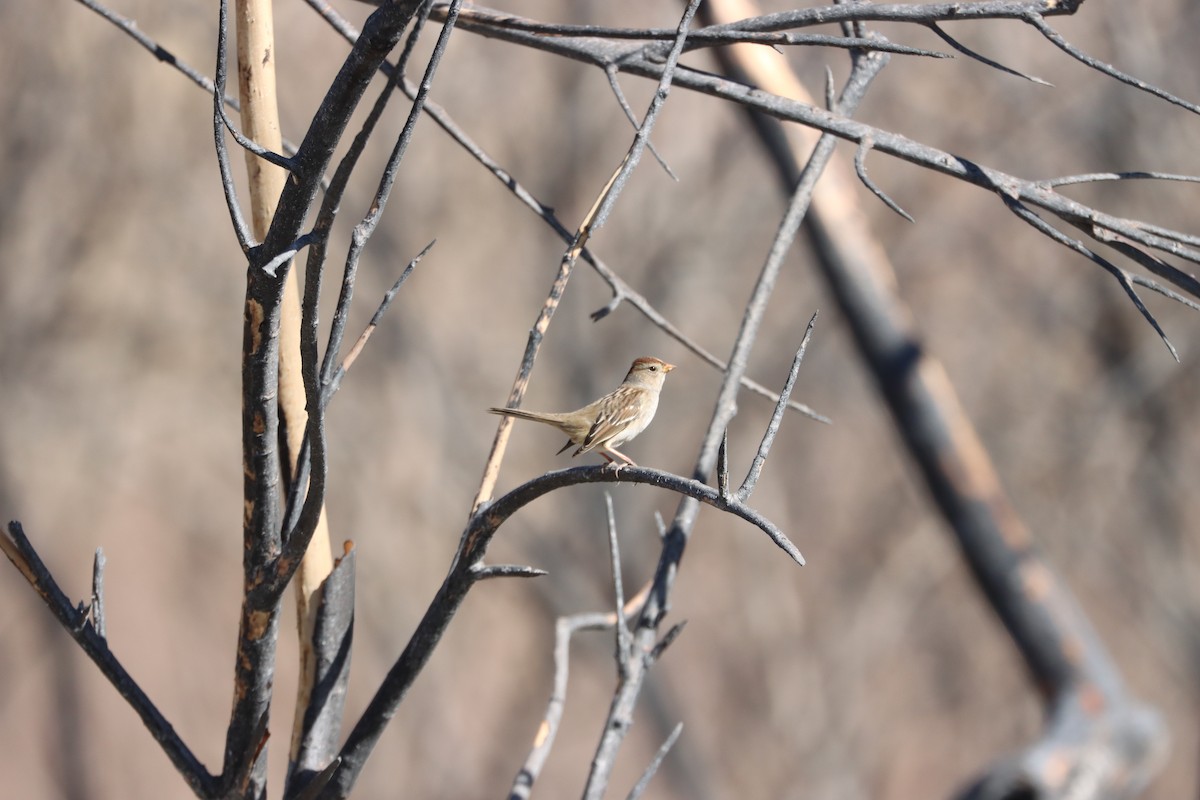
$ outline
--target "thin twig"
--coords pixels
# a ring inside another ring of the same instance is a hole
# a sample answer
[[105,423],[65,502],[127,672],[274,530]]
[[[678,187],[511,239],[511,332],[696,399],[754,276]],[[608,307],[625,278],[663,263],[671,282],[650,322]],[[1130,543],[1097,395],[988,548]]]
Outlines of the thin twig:
[[721,497],[726,499],[730,498],[729,485],[728,440],[728,430],[726,427],[722,432],[718,454],[717,467],[717,482],[718,492]]
[[631,647],[631,636],[624,613],[625,603],[616,523],[611,493],[605,490],[606,516],[609,548],[615,601],[614,605],[616,621],[616,659],[619,677],[624,678],[628,670],[628,662],[632,656]]
[[[345,375],[361,353],[367,342],[380,323],[384,314],[415,267],[437,241],[433,240],[411,260],[401,275],[386,293],[369,322],[337,369],[327,381],[323,379],[320,403],[327,409],[333,397],[340,388]],[[283,529],[289,532],[297,529],[302,503],[303,492],[307,488],[311,462],[309,455],[311,444],[306,436],[300,447],[294,479],[289,483]],[[334,361],[327,350],[326,362],[331,365]]]
[[[307,548],[323,507],[326,472],[325,456],[326,436],[324,421],[323,387],[317,351],[318,320],[317,313],[323,269],[306,272],[304,312],[301,347],[305,388],[310,410],[306,438],[309,443],[309,479],[306,497],[294,529],[289,530],[274,578],[275,585],[282,588],[291,578],[300,557]],[[376,228],[388,201],[404,156],[452,32],[461,0],[452,0],[447,16],[425,69],[421,85],[406,122],[390,154],[369,210],[353,231],[351,248],[347,258],[347,272],[353,271],[350,264],[357,261]],[[429,13],[427,2],[418,18]]]
[[[627,119],[636,131],[639,124],[631,106],[628,102],[620,85],[617,70],[612,66],[604,70],[612,91]],[[653,156],[669,177],[678,182],[678,178],[664,158],[659,154],[652,141],[647,141],[647,147]]]
[[106,639],[106,621],[104,591],[104,571],[106,563],[106,559],[102,548],[97,547],[94,555],[91,598],[88,614],[98,636],[102,639]]
[[[684,37],[682,31],[664,66],[655,94],[624,158],[584,217],[561,260],[558,273],[528,337],[521,363],[506,405],[510,408],[518,407],[524,395],[543,338],[557,308],[576,263],[592,234],[602,227],[629,177],[639,163],[659,114],[667,99]],[[499,423],[472,508],[473,512],[482,507],[490,497],[495,485],[513,422],[512,418],[504,417]],[[694,0],[685,13],[683,25],[690,21],[699,0]]]
[[796,353],[778,403],[768,425],[755,456],[744,480],[736,495],[739,501],[745,502],[753,491],[757,483],[773,442],[779,429],[786,406],[786,401],[793,389],[810,340],[813,332],[818,314],[815,312],[808,323],[803,339]]
[[660,747],[652,760],[637,783],[627,796],[627,800],[638,800],[643,794],[654,776],[681,733],[683,728],[683,723],[679,722],[674,728],[670,734]]
[[1085,183],[1133,180],[1154,180],[1188,182],[1200,182],[1200,176],[1149,171],[1130,171],[1126,172],[1112,172],[1094,173],[1066,176],[1040,181],[1039,184],[1049,188]]
[[941,26],[935,22],[929,24],[928,28],[945,41],[955,50],[994,69],[1034,83],[1040,85],[1053,88],[1053,84],[1037,77],[1015,70],[986,57],[967,47],[947,33]]
[[911,223],[915,222],[914,218],[880,188],[874,182],[867,174],[865,159],[871,148],[872,143],[869,137],[861,140],[855,154],[854,163],[856,173],[862,183],[880,200],[890,209]]
[[360,335],[330,377],[325,381],[322,401],[327,404],[340,385],[344,377],[361,353],[367,342],[380,323],[384,314],[396,296],[399,290],[411,274],[416,266],[436,243],[436,238],[423,248],[408,264],[400,276],[385,294],[376,310]]
[[1200,114],[1200,105],[1189,102],[1153,85],[1125,73],[1108,64],[1085,53],[1070,43],[1044,20],[1045,15],[1031,11],[1024,16],[1025,21],[1040,32],[1053,44],[1076,60],[1101,73],[1139,90],[1157,97],[1193,113]]
[[219,24],[217,35],[217,59],[214,77],[213,104],[213,123],[214,141],[223,190],[232,225],[242,251],[248,253],[256,244],[244,217],[238,197],[224,133],[224,116],[223,102],[227,77],[228,21],[228,0],[220,0]]
[[499,564],[475,567],[474,574],[479,581],[503,577],[523,577],[528,578],[546,576],[548,571],[524,565]]
[[1084,256],[1114,276],[1140,313],[1154,329],[1177,363],[1180,359],[1176,349],[1155,317],[1149,310],[1135,290],[1129,273],[1084,245],[1081,241],[1063,234],[1017,200],[1006,197],[1006,205],[1017,217],[1056,242]]

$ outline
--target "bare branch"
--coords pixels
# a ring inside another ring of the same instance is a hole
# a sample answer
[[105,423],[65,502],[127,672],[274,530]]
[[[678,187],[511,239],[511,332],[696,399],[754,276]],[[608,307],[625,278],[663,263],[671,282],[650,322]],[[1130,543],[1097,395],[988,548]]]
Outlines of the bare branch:
[[496,565],[481,566],[474,569],[475,578],[479,581],[502,577],[523,577],[528,578],[545,576],[549,573],[545,570],[523,565],[500,564]]
[[479,578],[480,566],[492,539],[499,527],[521,508],[551,491],[578,484],[626,482],[651,485],[672,491],[744,519],[760,529],[798,564],[804,564],[803,557],[783,532],[761,514],[740,503],[723,501],[713,488],[698,481],[644,467],[625,466],[618,473],[612,469],[597,466],[575,468],[547,473],[520,486],[474,512],[462,534],[457,552],[450,570],[403,651],[391,668],[344,744],[341,753],[343,764],[321,797],[343,797],[349,793],[371,751],[416,677],[423,668],[466,595]]
[[[320,401],[323,409],[328,407],[334,394],[339,390],[344,377],[366,344],[400,289],[421,259],[435,245],[435,239],[412,259],[392,287],[386,292],[378,308],[340,365],[329,379],[322,378]],[[294,479],[289,483],[283,529],[292,532],[298,529],[304,491],[307,487],[312,463],[310,456],[311,442],[306,436],[298,453]],[[333,339],[341,340],[339,326],[344,330],[345,322],[348,317],[347,305],[352,291],[347,291],[344,283],[330,337],[331,342],[323,366],[328,367],[335,363],[336,351],[331,352]],[[285,584],[291,579],[291,572],[280,573],[276,580]],[[297,562],[289,555],[280,563],[289,567],[299,566]]]
[[[243,597],[235,662],[234,700],[227,731],[220,789],[224,794],[236,789],[239,778],[246,773],[245,759],[254,757],[256,729],[269,707],[272,692],[281,595],[285,586],[273,577],[296,570],[299,556],[281,564],[283,537],[279,491],[282,478],[279,451],[279,331],[283,296],[289,271],[270,276],[261,268],[292,246],[300,234],[333,153],[379,64],[399,41],[415,10],[415,3],[399,1],[381,7],[369,17],[361,37],[349,53],[316,113],[301,145],[262,244],[248,252],[242,373],[243,523]],[[313,370],[304,370],[305,391],[314,412],[309,418],[309,439],[315,422],[320,430],[321,412],[313,390]],[[222,0],[222,23],[216,97],[224,94],[226,0]],[[323,464],[311,475],[310,497],[322,496]],[[313,515],[302,513],[306,544],[314,525],[309,525]],[[223,131],[218,120],[213,128],[219,149],[223,149]],[[313,464],[323,459],[318,442],[314,441]]]
[[297,787],[302,787],[301,796],[314,796],[328,781],[339,760],[336,755],[339,744],[349,678],[354,621],[356,578],[356,552],[348,541],[342,556],[337,560],[313,597],[316,607],[311,637],[313,657],[313,687],[297,731],[293,733],[296,740],[293,759],[289,766],[284,796],[291,797]]
[[220,0],[219,25],[217,35],[217,61],[214,80],[213,103],[213,118],[214,140],[222,185],[232,225],[242,251],[247,253],[256,246],[252,235],[244,217],[238,198],[224,134],[224,124],[225,116],[223,106],[227,74],[228,20],[228,0]]
[[1134,180],[1155,180],[1185,182],[1200,182],[1200,176],[1148,171],[1131,171],[1127,172],[1114,172],[1092,173],[1054,178],[1038,182],[1047,188],[1086,183]]
[[[693,474],[709,475],[714,467],[722,434],[736,410],[736,395],[754,342],[780,269],[810,202],[818,178],[834,152],[837,139],[827,135],[822,136],[793,191],[786,211],[746,307],[729,362]],[[680,562],[694,526],[698,508],[696,502],[686,499],[680,503],[673,521],[665,537],[651,593],[639,616],[635,630],[635,646],[647,652],[654,647],[657,627],[668,609],[669,598]],[[585,788],[585,798],[596,800],[602,795],[627,729],[619,720],[628,718],[644,683],[648,662],[635,662],[639,667],[617,688]],[[887,54],[872,53],[856,60],[839,105],[847,114],[855,109],[873,79],[888,61]]]
[[625,604],[616,523],[611,494],[606,490],[605,497],[608,538],[614,588],[616,629],[616,659],[619,676],[623,679],[628,673],[628,663],[632,656],[631,645],[631,636],[624,613]]
[[1174,359],[1179,362],[1178,353],[1157,320],[1145,305],[1137,293],[1127,272],[1088,248],[1081,242],[1058,231],[1018,201],[1006,197],[1006,204],[1013,213],[1036,230],[1062,245],[1083,255],[1113,275],[1142,315],[1158,334]]
[[[1174,231],[1163,231],[1125,219],[1114,217],[1059,195],[1044,185],[1012,176],[884,130],[865,125],[795,100],[767,93],[707,72],[681,69],[675,79],[678,85],[730,100],[780,119],[797,122],[857,143],[869,139],[874,149],[955,178],[1020,199],[1024,203],[1044,209],[1073,224],[1087,224],[1112,231],[1132,241],[1200,264],[1200,254],[1176,243],[1194,239]],[[1026,20],[1030,14],[1072,13],[1079,3],[1052,2],[1022,3],[984,2],[911,6],[860,4],[846,4],[827,9],[796,11],[764,16],[725,26],[709,26],[713,30],[764,30],[795,25],[869,19],[927,23],[952,18],[961,20],[999,18]],[[596,40],[565,37],[539,37],[511,30],[499,31],[472,23],[463,23],[462,28],[577,59],[604,68],[615,63],[620,70],[653,78],[661,76],[661,66],[642,49]]]
[[718,453],[717,472],[717,481],[718,493],[723,499],[727,499],[731,496],[729,490],[728,442],[728,429],[722,430],[722,435]]
[[102,548],[98,547],[94,554],[91,599],[88,611],[88,615],[97,634],[102,639],[106,639],[106,620],[104,598],[104,572],[106,561]]
[[[1023,795],[1057,797],[1092,795],[1099,786],[1114,796],[1132,796],[1153,776],[1167,733],[1156,715],[1129,697],[1109,656],[1066,586],[1036,551],[1031,536],[1007,496],[941,365],[928,353],[913,329],[912,315],[898,292],[882,249],[860,246],[873,236],[858,216],[844,213],[853,193],[836,185],[814,205],[811,222],[820,265],[852,330],[860,353],[873,372],[911,452],[945,518],[949,521],[973,574],[1004,623],[1047,699],[1051,717],[1043,738],[1007,765],[1000,765],[982,781],[995,791],[968,794],[974,800]],[[762,138],[783,177],[795,174],[795,155],[765,130]],[[987,186],[985,172],[975,165],[961,162],[979,185]],[[1085,215],[1071,222],[1086,230],[1095,230]],[[756,73],[755,83],[767,82]]]
[[[694,5],[700,0],[694,0],[685,13],[679,38],[663,66],[656,91],[626,155],[581,222],[560,262],[559,271],[529,336],[521,363],[506,405],[511,408],[519,406],[528,384],[529,377],[543,337],[556,309],[577,261],[592,234],[604,224],[628,178],[639,162],[657,118],[668,96],[684,38],[682,33],[694,13]],[[505,416],[499,424],[472,509],[478,510],[491,495],[505,451],[513,420]]]
[[[324,389],[317,352],[318,321],[317,312],[321,291],[323,268],[306,271],[302,346],[304,382],[310,412],[306,436],[309,443],[310,471],[307,495],[294,529],[289,530],[283,553],[279,560],[275,584],[281,589],[291,578],[316,528],[324,501],[326,435],[324,425]],[[347,256],[346,273],[339,302],[348,304],[352,295],[353,278],[363,249],[371,237],[386,206],[400,166],[453,29],[460,0],[454,0],[426,66],[423,79],[404,126],[390,154],[368,212],[353,231],[351,248]],[[428,15],[428,2],[419,16],[405,53],[411,52],[423,18]],[[407,275],[402,275],[393,290],[397,290]]]
[[786,402],[793,389],[810,340],[814,329],[816,320],[819,312],[814,312],[807,325],[805,334],[796,353],[778,403],[770,420],[759,447],[746,476],[736,495],[739,501],[745,502],[753,491],[759,479],[761,472],[781,423],[786,406]]
[[1106,63],[1087,54],[1071,44],[1048,24],[1041,13],[1031,11],[1024,16],[1025,21],[1040,32],[1051,42],[1073,58],[1086,65],[1125,84],[1152,95],[1191,112],[1200,114],[1200,106],[1185,100],[1150,84],[1127,74]]
[[865,162],[866,156],[871,149],[872,143],[868,137],[859,142],[854,161],[855,170],[861,182],[880,200],[890,209],[911,223],[915,221],[912,216],[901,207],[889,196],[878,187],[868,176]]
[[[611,89],[627,119],[636,130],[639,125],[638,121],[621,88],[618,78],[618,73],[615,67],[610,66],[604,70]],[[656,160],[667,174],[678,183],[678,178],[663,157],[659,154],[652,141],[647,140],[647,147]]]
[[1048,87],[1054,87],[1051,83],[1037,77],[1023,73],[1003,65],[980,54],[964,45],[948,34],[941,26],[934,22],[927,27],[945,41],[955,50],[994,69],[1037,84]]
[[550,698],[530,751],[525,762],[515,778],[509,793],[509,800],[528,800],[534,784],[539,776],[555,740],[565,707],[568,682],[571,638],[576,631],[605,629],[615,624],[615,613],[584,613],[557,619],[554,654],[554,681]]
[[[384,314],[415,267],[432,248],[436,243],[436,238],[423,248],[408,264],[400,276],[384,296],[365,328],[331,376],[324,380],[323,402],[327,404],[338,389],[345,375],[352,366],[381,321]],[[343,319],[348,316],[347,309],[342,312]],[[334,363],[332,359],[328,363]]]
[[217,778],[210,773],[177,734],[172,726],[113,654],[100,630],[74,607],[59,586],[24,533],[20,523],[12,520],[5,531],[0,531],[0,549],[42,599],[52,614],[141,719],[152,736],[196,795],[201,798],[214,797],[217,790]]
[[661,639],[650,649],[648,660],[650,663],[658,661],[663,653],[673,644],[686,627],[687,621],[685,620],[673,625]]
[[671,733],[660,747],[652,760],[637,783],[628,795],[628,800],[636,800],[642,796],[654,776],[681,733],[683,728],[683,722],[676,724]]

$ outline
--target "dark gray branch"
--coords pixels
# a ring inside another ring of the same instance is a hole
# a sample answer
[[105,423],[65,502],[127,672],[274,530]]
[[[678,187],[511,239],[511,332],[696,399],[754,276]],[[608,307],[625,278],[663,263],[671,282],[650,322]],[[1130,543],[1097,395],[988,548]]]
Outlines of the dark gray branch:
[[[324,270],[319,266],[306,271],[301,329],[302,372],[309,413],[305,441],[308,445],[310,472],[304,503],[295,527],[288,530],[274,583],[276,589],[281,593],[298,567],[317,526],[324,505],[326,474],[326,445],[324,388],[318,352],[319,321],[318,307]],[[453,28],[459,0],[455,0],[428,61],[420,89],[401,133],[388,159],[369,211],[353,231],[351,250],[347,257],[346,275],[356,274],[358,261],[364,248],[374,231],[390,196],[401,162],[405,153]],[[344,281],[341,300],[348,304],[352,289],[348,292]],[[409,40],[409,52],[419,31],[415,30]],[[393,289],[397,290],[407,275],[402,275]]]
[[866,157],[870,150],[872,144],[870,139],[865,139],[860,142],[855,154],[854,163],[856,173],[862,183],[870,191],[891,210],[911,223],[915,221],[913,217],[873,182],[867,173],[866,166]]
[[177,734],[171,725],[110,650],[107,641],[95,623],[75,608],[55,580],[26,536],[19,522],[13,521],[8,524],[6,531],[0,531],[0,549],[42,599],[52,614],[141,719],[147,729],[195,794],[201,798],[214,798],[217,794],[217,778],[210,773]]
[[332,775],[331,765],[336,764],[352,653],[355,601],[356,551],[348,547],[324,581],[314,600],[317,604],[311,641],[314,657],[314,682],[308,705],[303,711],[299,734],[300,740],[295,763],[290,764],[284,796],[289,798],[317,792]]
[[1050,83],[1037,77],[1023,73],[999,63],[982,55],[967,47],[948,34],[938,23],[931,23],[928,27],[938,36],[948,43],[955,50],[994,69],[1043,86],[1052,87]]
[[[281,588],[272,576],[295,568],[278,560],[283,536],[279,493],[281,470],[278,454],[278,330],[286,269],[270,276],[262,269],[296,242],[337,145],[378,66],[395,47],[416,10],[416,3],[400,1],[382,6],[369,17],[362,33],[327,91],[294,159],[290,180],[286,181],[275,214],[262,244],[248,251],[246,317],[243,341],[242,410],[244,484],[243,560],[244,582],[235,667],[234,700],[227,732],[220,790],[223,795],[236,790],[240,776],[248,773],[261,745],[256,733],[259,722],[267,719],[272,692]],[[225,43],[222,36],[218,66],[223,80]],[[306,391],[311,394],[311,376],[305,375]],[[223,94],[223,82],[218,80],[218,96]],[[217,138],[224,140],[218,121]]]
[[224,133],[224,101],[227,76],[228,26],[228,0],[221,0],[220,5],[217,48],[217,59],[213,93],[213,125],[214,141],[223,191],[234,231],[243,252],[248,253],[255,247],[254,237],[246,221],[238,198]]
[[1076,60],[1101,73],[1139,90],[1157,97],[1193,113],[1200,114],[1200,106],[1187,101],[1148,83],[1125,73],[1108,64],[1085,53],[1073,45],[1047,24],[1044,18],[1047,14],[1030,11],[1023,20],[1034,27],[1056,46]]

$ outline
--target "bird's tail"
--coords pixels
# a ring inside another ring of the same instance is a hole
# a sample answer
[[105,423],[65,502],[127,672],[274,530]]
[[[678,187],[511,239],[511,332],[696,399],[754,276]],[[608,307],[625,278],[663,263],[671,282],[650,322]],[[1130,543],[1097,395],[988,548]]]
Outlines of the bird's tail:
[[545,424],[556,425],[560,422],[561,415],[547,412],[535,412],[511,408],[496,408],[494,407],[487,410],[491,413],[541,422]]

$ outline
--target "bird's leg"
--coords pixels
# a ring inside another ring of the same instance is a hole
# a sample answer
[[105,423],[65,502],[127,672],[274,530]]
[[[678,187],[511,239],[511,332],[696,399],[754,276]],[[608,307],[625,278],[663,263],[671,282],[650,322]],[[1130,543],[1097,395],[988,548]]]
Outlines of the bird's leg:
[[[620,470],[625,466],[631,466],[635,467],[639,466],[633,460],[616,450],[610,447],[606,447],[599,453],[609,460],[609,464],[614,467],[615,473],[619,475]],[[618,463],[612,456],[620,458],[624,463]]]

